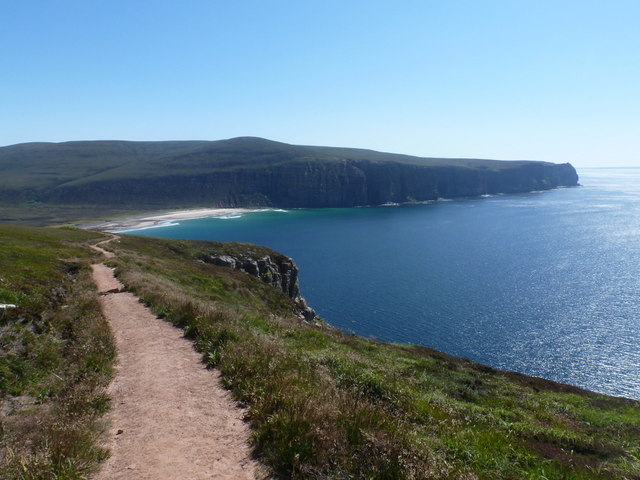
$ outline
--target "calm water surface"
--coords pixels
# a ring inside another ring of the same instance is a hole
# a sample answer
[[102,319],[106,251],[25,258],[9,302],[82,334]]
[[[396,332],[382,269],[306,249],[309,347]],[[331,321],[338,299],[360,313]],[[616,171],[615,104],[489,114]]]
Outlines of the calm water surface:
[[579,172],[582,187],[537,193],[446,201],[433,204],[392,207],[275,211],[252,213],[231,218],[182,221],[177,225],[134,232],[159,237],[251,242],[268,246],[294,258],[301,269],[301,292],[324,319],[343,330],[388,341],[416,343],[501,368],[549,378],[606,393],[640,398],[640,169],[586,169]]

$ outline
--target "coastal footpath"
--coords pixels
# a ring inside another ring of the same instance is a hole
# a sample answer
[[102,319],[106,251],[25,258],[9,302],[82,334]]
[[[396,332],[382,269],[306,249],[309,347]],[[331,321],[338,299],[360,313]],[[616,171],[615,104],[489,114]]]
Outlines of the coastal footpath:
[[[157,239],[60,228],[37,228],[0,225],[0,303],[16,305],[0,314],[0,479],[17,480],[28,478],[224,478],[218,467],[240,479],[255,467],[271,478],[340,479],[344,478],[399,479],[632,479],[640,473],[640,402],[607,396],[543,379],[495,369],[420,346],[384,343],[340,332],[318,319],[309,320],[301,316],[296,268],[292,260],[267,248],[246,244]],[[184,469],[177,473],[165,465],[177,454],[171,466]],[[222,403],[209,405],[219,395]],[[202,425],[209,434],[198,434]]]

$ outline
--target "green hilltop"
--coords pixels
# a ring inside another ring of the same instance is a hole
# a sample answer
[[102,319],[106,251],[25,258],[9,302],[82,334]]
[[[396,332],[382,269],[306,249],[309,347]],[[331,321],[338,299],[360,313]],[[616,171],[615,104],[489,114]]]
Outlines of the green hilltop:
[[0,220],[44,223],[83,218],[93,215],[110,215],[172,208],[269,206],[289,208],[302,207],[345,207],[434,200],[440,197],[470,196],[491,193],[513,193],[576,185],[579,178],[571,165],[531,161],[505,161],[469,159],[424,158],[359,149],[292,145],[253,137],[241,137],[222,141],[141,142],[101,141],[20,144],[0,148],[0,203],[3,213]]
[[63,186],[67,184],[79,184],[114,179],[136,178],[147,175],[162,176],[176,174],[204,173],[213,170],[239,167],[262,168],[284,163],[313,161],[328,162],[337,162],[345,160],[359,160],[428,166],[439,166],[504,169],[517,167],[529,163],[548,163],[520,161],[507,162],[494,160],[472,159],[426,158],[362,149],[292,145],[255,137],[239,137],[234,139],[215,141],[170,141],[148,142],[122,141],[77,141],[58,143],[25,143],[0,148],[0,164],[4,174],[0,182],[1,189],[24,188],[42,190]]
[[[546,380],[502,371],[419,346],[384,343],[345,334],[314,318],[299,295],[296,267],[290,259],[267,248],[244,244],[165,240],[123,235],[106,246],[117,255],[110,263],[127,289],[140,297],[157,315],[183,329],[207,365],[220,369],[224,384],[248,410],[254,451],[272,478],[469,479],[640,479],[640,405],[637,401],[602,395]],[[207,206],[264,206],[303,207],[346,206],[430,200],[446,197],[538,190],[578,184],[574,167],[543,162],[421,158],[356,149],[288,145],[259,138],[243,137],[215,142],[129,142],[113,141],[22,144],[0,148],[0,222],[48,224],[159,209]],[[101,260],[89,246],[106,238],[104,234],[67,228],[41,228],[0,224],[0,303],[18,306],[0,310],[0,477],[10,479],[78,479],[92,476],[108,453],[101,447],[104,431],[103,417],[111,402],[104,389],[112,377],[116,353],[110,329],[101,314],[88,265]]]

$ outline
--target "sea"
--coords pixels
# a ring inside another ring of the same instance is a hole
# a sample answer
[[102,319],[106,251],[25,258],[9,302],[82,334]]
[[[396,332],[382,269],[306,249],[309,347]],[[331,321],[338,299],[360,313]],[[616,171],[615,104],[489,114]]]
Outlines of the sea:
[[343,331],[391,342],[419,344],[498,368],[551,379],[607,394],[640,399],[640,168],[579,169],[581,186],[540,192],[442,200],[433,203],[335,209],[267,210],[214,218],[194,219],[127,233],[170,238],[248,242],[268,246],[293,258],[300,268],[301,293],[323,319]]

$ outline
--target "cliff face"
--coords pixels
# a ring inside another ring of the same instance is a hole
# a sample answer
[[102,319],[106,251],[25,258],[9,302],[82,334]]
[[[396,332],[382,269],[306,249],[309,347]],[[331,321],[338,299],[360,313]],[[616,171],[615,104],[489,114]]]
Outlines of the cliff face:
[[569,164],[554,164],[538,162],[523,162],[508,168],[494,169],[488,167],[448,166],[430,166],[357,160],[292,162],[259,168],[235,168],[194,175],[176,175],[146,178],[105,180],[77,185],[64,185],[53,190],[46,197],[46,201],[65,203],[86,203],[101,202],[113,204],[136,203],[162,205],[267,206],[288,208],[299,207],[346,207],[430,200],[487,194],[525,192],[577,185],[578,177],[574,168]]
[[474,159],[423,158],[358,149],[290,145],[258,138],[242,137],[214,142],[70,142],[59,144],[26,144],[0,148],[0,201],[53,203],[69,205],[134,206],[140,209],[202,206],[344,207],[418,201],[496,193],[514,193],[577,185],[577,174],[571,165],[529,161],[501,161]]
[[242,271],[257,278],[281,291],[293,300],[298,310],[298,315],[305,320],[310,322],[316,319],[315,311],[309,307],[304,299],[300,294],[298,275],[298,268],[292,259],[283,255],[265,255],[260,258],[254,258],[249,255],[210,255],[200,259],[205,262]]

